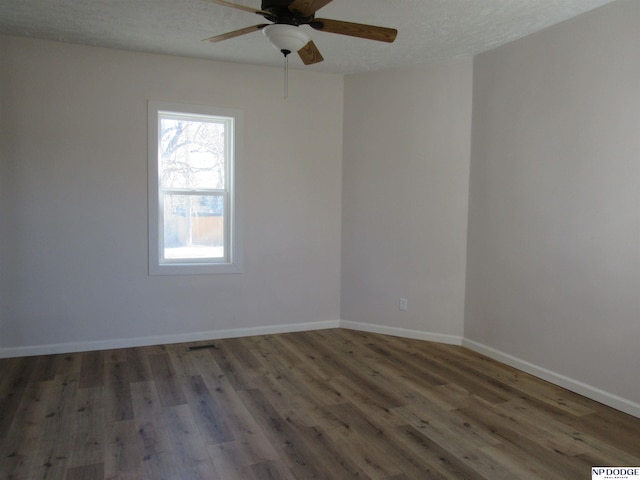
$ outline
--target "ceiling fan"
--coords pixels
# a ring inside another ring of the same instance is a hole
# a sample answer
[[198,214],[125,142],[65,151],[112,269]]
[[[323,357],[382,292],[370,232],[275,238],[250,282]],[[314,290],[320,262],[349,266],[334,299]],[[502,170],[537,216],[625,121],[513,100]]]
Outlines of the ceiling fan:
[[397,35],[396,29],[315,17],[315,13],[333,0],[262,0],[261,10],[223,0],[207,0],[213,3],[242,10],[259,15],[273,23],[255,25],[205,39],[210,42],[218,42],[236,37],[256,31],[262,30],[274,47],[283,53],[285,57],[295,51],[306,66],[323,61],[323,57],[309,35],[298,26],[307,25],[316,30],[390,43],[394,41]]

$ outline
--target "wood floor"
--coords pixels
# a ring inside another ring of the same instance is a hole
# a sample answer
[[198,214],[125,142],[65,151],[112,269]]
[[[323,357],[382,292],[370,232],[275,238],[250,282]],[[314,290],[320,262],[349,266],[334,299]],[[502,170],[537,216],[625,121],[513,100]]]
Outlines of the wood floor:
[[0,360],[0,479],[183,479],[421,479],[591,479],[591,466],[640,466],[640,419],[629,416],[483,357],[465,348],[338,329],[214,341],[215,348],[187,350],[187,344]]

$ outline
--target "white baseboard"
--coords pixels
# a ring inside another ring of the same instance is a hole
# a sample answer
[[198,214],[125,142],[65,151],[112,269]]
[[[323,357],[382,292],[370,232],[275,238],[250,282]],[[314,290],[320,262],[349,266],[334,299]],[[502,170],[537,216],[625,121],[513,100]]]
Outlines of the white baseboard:
[[518,358],[474,341],[464,338],[461,345],[495,360],[530,374],[554,384],[621,411],[640,418],[640,404],[618,396],[544,368]]
[[640,418],[640,404],[618,396],[536,365],[487,346],[460,336],[441,334],[408,329],[341,320],[329,320],[316,322],[218,330],[180,334],[117,339],[100,341],[77,342],[17,347],[0,348],[0,358],[70,353],[88,351],[201,341],[250,336],[339,328],[375,333],[455,345],[461,345],[503,363],[621,411]]
[[325,321],[294,324],[285,324],[269,326],[217,330],[182,334],[127,338],[99,341],[77,342],[18,347],[0,348],[0,358],[5,358],[40,355],[58,354],[135,347],[201,341],[250,336],[306,331],[334,328],[340,328],[340,320]]
[[415,330],[378,325],[356,322],[342,320],[340,323],[341,328],[381,334],[434,342],[455,345],[462,345],[463,337],[459,336],[440,334]]

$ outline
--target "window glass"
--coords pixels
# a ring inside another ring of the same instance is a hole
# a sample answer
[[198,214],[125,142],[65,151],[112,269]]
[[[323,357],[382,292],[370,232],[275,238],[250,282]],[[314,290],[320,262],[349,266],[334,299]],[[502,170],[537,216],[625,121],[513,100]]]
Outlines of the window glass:
[[221,259],[225,257],[224,238],[224,203],[222,195],[191,195],[165,194],[164,199],[164,249],[163,256],[165,260],[208,258]]
[[201,120],[197,121],[173,118],[168,114],[160,118],[160,178],[162,187],[175,188],[209,188],[220,189],[225,187],[225,158],[227,150],[225,146],[225,133],[226,121]]

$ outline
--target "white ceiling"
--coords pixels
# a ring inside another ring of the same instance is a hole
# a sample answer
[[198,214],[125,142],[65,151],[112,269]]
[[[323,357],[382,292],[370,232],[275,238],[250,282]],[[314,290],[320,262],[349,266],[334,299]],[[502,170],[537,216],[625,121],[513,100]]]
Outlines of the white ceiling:
[[[337,73],[350,73],[425,64],[450,58],[474,55],[568,19],[615,0],[335,0],[315,14],[319,17],[397,28],[399,32],[396,42],[389,44],[315,31],[304,25],[325,58],[324,62],[305,68],[296,55],[291,57],[289,67]],[[219,43],[201,42],[204,38],[264,22],[263,18],[248,12],[210,3],[205,0],[1,0],[0,5],[0,33],[57,40],[67,42],[263,65],[282,66],[282,56],[267,41],[259,31]],[[260,0],[230,0],[236,3],[260,9]]]

